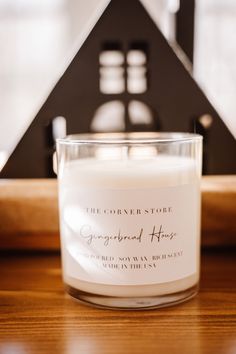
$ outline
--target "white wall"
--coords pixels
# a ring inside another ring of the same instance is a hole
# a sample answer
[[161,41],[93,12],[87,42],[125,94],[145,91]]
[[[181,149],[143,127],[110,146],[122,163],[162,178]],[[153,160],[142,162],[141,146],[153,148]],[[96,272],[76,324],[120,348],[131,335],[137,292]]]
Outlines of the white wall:
[[194,70],[194,75],[196,79],[202,87],[210,100],[223,118],[226,124],[236,138],[236,64],[236,0],[198,0],[198,4],[196,18],[196,24],[195,33],[196,31]]

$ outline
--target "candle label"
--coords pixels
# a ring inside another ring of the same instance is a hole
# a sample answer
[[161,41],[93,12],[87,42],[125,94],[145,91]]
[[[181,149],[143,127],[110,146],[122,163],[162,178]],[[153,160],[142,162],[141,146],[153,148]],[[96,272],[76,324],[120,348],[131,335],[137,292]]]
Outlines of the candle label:
[[65,269],[67,276],[89,282],[117,285],[133,285],[154,284],[174,281],[191,275],[197,272],[199,251],[200,201],[199,184],[189,184],[179,186],[151,189],[76,189],[67,187],[61,195],[62,219],[61,223],[63,259]]

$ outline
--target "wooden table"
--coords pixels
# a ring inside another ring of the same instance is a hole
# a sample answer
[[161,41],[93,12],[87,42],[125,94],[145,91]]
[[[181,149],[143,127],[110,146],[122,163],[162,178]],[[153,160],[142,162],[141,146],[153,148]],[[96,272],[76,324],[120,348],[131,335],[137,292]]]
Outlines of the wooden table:
[[0,267],[1,277],[0,306],[1,310],[0,341],[0,354],[46,353],[87,354],[134,354],[164,353],[192,354],[197,353],[231,354],[236,353],[236,278],[235,255],[232,250],[227,252],[205,251],[202,258],[202,275],[201,290],[198,296],[186,303],[173,307],[148,311],[116,311],[95,309],[78,303],[64,293],[61,278],[60,259],[58,254],[2,255]]

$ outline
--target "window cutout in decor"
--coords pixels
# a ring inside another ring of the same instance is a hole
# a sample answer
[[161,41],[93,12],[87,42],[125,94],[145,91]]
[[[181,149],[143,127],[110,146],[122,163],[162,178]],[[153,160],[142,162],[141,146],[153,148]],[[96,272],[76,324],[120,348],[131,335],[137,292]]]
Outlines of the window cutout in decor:
[[117,50],[105,50],[100,53],[99,60],[100,65],[104,67],[113,67],[122,66],[124,63],[124,55],[121,51]]
[[96,111],[93,119],[91,125],[91,130],[96,132],[115,131],[124,131],[125,129],[125,109],[124,104],[120,101],[113,101],[106,103],[99,107]]
[[147,63],[147,57],[145,52],[139,49],[130,49],[127,55],[127,64],[130,66],[139,66],[146,65]]
[[127,91],[131,94],[141,94],[147,92],[147,44],[144,42],[135,42],[131,44],[130,49],[127,54]]
[[203,128],[204,126],[205,130],[209,129],[212,126],[213,122],[213,117],[209,114],[205,114],[201,116],[200,116],[198,120],[199,120],[199,122],[202,126]]
[[52,122],[52,133],[54,142],[59,138],[64,138],[66,135],[66,129],[67,131],[66,124],[66,119],[64,117],[60,116],[59,116],[55,118],[54,118]]
[[130,94],[141,94],[147,91],[147,85],[146,68],[142,66],[130,66],[132,67],[128,67],[127,71],[128,75],[127,80],[127,89]]
[[119,94],[125,92],[125,81],[124,58],[124,54],[120,48],[119,43],[114,42],[108,43],[103,44],[103,49],[100,54],[99,57],[100,71],[99,69],[100,79],[100,89],[101,93],[106,94]]
[[152,124],[154,119],[151,109],[144,103],[136,100],[134,100],[130,102],[128,108],[130,120],[131,124],[136,125],[141,124],[146,125],[144,124],[148,125]]
[[100,89],[101,93],[106,94],[119,94],[124,92],[126,90],[125,89],[124,68],[120,67],[121,66],[112,67],[106,66],[108,67],[104,67],[100,68]]
[[212,115],[208,113],[205,113],[198,117],[196,117],[192,120],[193,124],[193,132],[196,132],[202,135],[203,137],[203,174],[208,174],[209,172],[210,151],[210,142],[212,138],[212,134],[214,130],[214,119]]

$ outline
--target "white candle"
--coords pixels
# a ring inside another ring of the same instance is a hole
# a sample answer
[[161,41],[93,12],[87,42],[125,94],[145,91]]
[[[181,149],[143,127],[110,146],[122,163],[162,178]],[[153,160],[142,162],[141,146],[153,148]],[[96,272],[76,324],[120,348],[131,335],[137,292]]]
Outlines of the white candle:
[[90,158],[66,162],[62,176],[59,180],[60,213],[63,271],[64,282],[72,288],[87,293],[112,297],[126,297],[130,298],[160,296],[180,292],[195,286],[199,279],[200,211],[199,172],[194,159],[185,157],[164,156],[138,159],[116,159],[110,160]]

